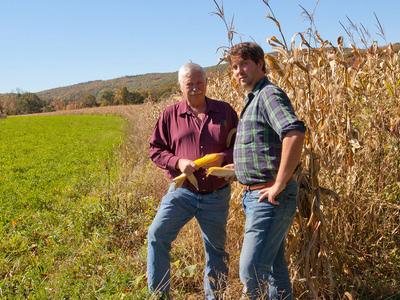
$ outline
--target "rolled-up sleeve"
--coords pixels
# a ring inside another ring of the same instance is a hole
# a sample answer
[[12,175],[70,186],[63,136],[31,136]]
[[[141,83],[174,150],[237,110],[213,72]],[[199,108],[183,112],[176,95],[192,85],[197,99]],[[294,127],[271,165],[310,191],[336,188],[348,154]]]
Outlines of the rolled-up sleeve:
[[179,158],[174,155],[169,145],[169,139],[170,141],[169,133],[167,129],[168,127],[166,123],[166,116],[164,112],[159,118],[157,123],[153,131],[152,135],[150,139],[150,143],[149,152],[151,160],[160,168],[173,171]]

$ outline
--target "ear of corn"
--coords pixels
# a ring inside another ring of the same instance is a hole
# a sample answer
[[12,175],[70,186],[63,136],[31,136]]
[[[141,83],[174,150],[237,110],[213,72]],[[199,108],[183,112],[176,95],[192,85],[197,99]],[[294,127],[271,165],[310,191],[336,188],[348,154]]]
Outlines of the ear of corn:
[[207,176],[211,175],[215,176],[220,177],[232,176],[235,175],[235,171],[234,169],[230,169],[221,167],[212,167],[207,170]]
[[228,134],[226,144],[227,147],[231,147],[230,146],[232,142],[232,140],[233,134],[237,132],[237,128],[233,128],[233,130],[232,128]]
[[[183,185],[183,184],[187,177],[191,183],[198,189],[198,184],[197,180],[193,174],[189,176],[185,175],[187,174],[182,173],[182,174],[178,176],[173,179],[173,182],[175,182],[175,190]],[[215,161],[219,159],[219,154],[215,153],[214,154],[210,154],[196,160],[194,162],[198,167],[202,167],[207,164]]]
[[207,164],[210,163],[214,162],[214,161],[218,160],[219,156],[219,154],[215,153],[211,154],[210,154],[196,160],[194,162],[198,167],[202,167]]
[[188,176],[187,175],[188,180],[195,186],[197,190],[199,189],[198,184],[196,177],[192,174]]
[[183,185],[184,181],[185,181],[187,176],[185,175],[187,174],[182,173],[182,174],[178,176],[173,179],[173,182],[175,182],[175,190]]

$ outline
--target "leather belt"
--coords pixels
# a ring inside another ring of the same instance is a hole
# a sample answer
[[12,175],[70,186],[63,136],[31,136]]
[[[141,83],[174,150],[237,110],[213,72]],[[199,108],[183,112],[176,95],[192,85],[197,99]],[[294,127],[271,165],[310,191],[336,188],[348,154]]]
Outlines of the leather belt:
[[196,193],[202,195],[210,194],[225,188],[229,186],[230,185],[228,181],[227,183],[224,183],[223,185],[216,189],[211,191],[207,191],[201,190],[193,191]]
[[[243,191],[252,191],[267,188],[272,187],[275,183],[275,181],[267,181],[269,182],[265,182],[252,185],[247,185],[243,186]],[[295,180],[294,176],[292,175],[289,180],[288,180],[286,184],[287,184]]]

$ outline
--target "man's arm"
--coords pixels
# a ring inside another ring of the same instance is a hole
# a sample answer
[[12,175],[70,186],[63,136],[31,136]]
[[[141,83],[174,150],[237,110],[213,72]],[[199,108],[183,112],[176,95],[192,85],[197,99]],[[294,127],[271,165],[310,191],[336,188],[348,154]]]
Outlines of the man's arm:
[[275,197],[285,188],[287,182],[293,174],[294,171],[300,159],[303,147],[304,137],[305,137],[304,133],[296,130],[292,130],[287,133],[283,139],[282,144],[282,153],[280,166],[278,170],[277,177],[275,183],[272,187],[259,190],[259,194],[262,194],[258,202],[261,202],[263,199],[268,198],[268,201],[278,206],[279,202],[275,201]]
[[150,145],[149,149],[150,159],[159,167],[165,170],[174,170],[177,162],[179,158],[175,156],[172,152],[169,144],[170,136],[170,126],[167,121],[166,114],[165,110],[159,118],[153,131],[152,135],[150,139]]

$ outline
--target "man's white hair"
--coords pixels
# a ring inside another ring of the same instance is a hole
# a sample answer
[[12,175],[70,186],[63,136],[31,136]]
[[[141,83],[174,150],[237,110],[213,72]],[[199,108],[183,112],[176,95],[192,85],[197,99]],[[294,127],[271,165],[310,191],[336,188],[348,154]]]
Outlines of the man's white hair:
[[178,79],[181,84],[183,81],[183,77],[185,76],[189,76],[193,73],[200,71],[203,73],[204,79],[207,79],[207,75],[204,69],[199,65],[195,63],[187,63],[181,67],[178,73]]

